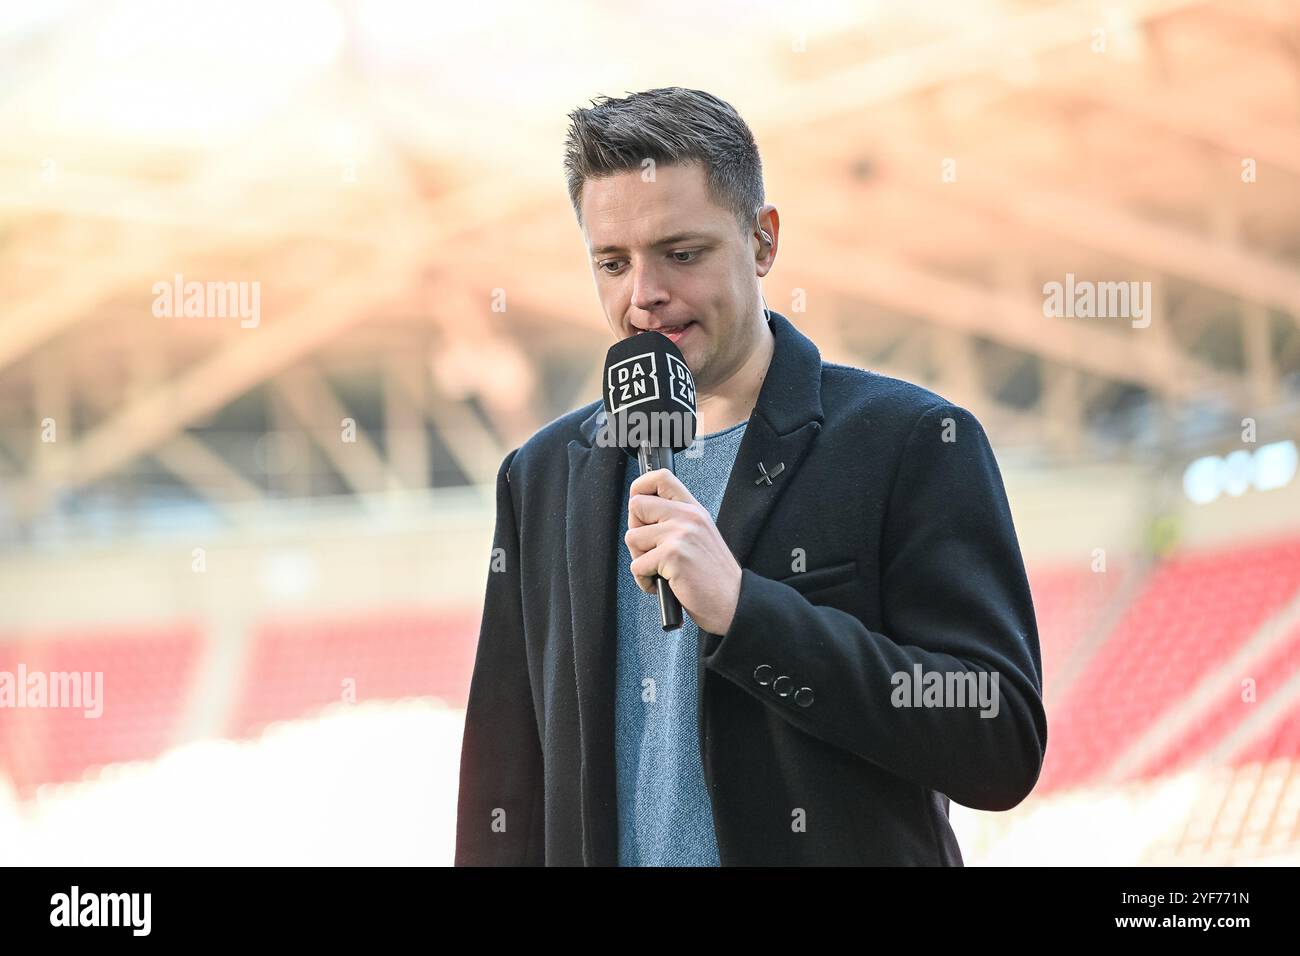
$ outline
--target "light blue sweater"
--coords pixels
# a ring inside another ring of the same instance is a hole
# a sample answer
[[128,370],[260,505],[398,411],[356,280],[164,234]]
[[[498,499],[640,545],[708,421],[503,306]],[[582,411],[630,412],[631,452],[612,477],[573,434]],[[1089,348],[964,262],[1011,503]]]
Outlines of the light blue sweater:
[[[640,472],[636,460],[628,458],[620,524],[617,600],[617,649],[615,715],[619,866],[720,866],[709,795],[705,784],[698,735],[698,628],[684,609],[681,629],[662,631],[657,596],[640,591],[628,567],[632,559],[625,541],[629,488]],[[716,520],[747,421],[722,431],[697,437],[698,445],[674,455],[674,469],[679,479]]]

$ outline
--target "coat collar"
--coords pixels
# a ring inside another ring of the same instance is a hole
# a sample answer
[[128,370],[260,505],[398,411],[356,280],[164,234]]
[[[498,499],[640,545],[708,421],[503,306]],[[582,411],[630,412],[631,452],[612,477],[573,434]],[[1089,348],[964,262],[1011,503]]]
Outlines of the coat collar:
[[[617,865],[617,817],[614,748],[614,691],[616,648],[616,567],[626,554],[618,535],[626,456],[618,446],[597,444],[596,435],[605,420],[603,402],[579,425],[580,438],[569,441],[566,510],[566,547],[582,758],[581,770],[584,858],[587,865]],[[766,310],[774,341],[773,355],[740,446],[718,513],[717,526],[739,564],[745,566],[764,522],[804,458],[824,419],[821,401],[821,357],[817,346],[780,313]],[[760,462],[769,473],[780,463],[785,466],[771,484],[761,481]],[[701,651],[708,637],[701,632]]]
[[[820,397],[821,385],[821,357],[817,346],[780,313],[765,308],[774,339],[774,350],[772,359],[750,420],[752,425],[755,416],[761,417],[779,435],[787,434],[814,420],[820,423],[824,420]],[[596,434],[607,418],[602,401],[579,426],[580,444],[590,448],[595,444]]]

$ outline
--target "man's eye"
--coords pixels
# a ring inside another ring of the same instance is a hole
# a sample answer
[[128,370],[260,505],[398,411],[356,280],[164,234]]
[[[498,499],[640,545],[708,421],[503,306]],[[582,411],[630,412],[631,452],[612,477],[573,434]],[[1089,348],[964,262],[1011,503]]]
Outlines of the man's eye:
[[[687,264],[696,261],[700,253],[700,250],[680,250],[669,253],[678,264]],[[598,269],[610,275],[616,274],[621,269],[621,260],[607,260],[598,264]],[[675,258],[680,256],[689,258]]]

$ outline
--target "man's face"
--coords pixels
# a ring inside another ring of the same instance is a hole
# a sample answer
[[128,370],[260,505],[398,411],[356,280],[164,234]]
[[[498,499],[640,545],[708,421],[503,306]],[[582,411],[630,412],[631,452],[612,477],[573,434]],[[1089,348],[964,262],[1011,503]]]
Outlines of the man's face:
[[654,181],[645,183],[639,170],[585,182],[582,193],[583,229],[602,309],[612,330],[620,339],[648,330],[684,329],[668,335],[678,345],[701,390],[706,391],[735,371],[756,343],[761,330],[753,322],[758,310],[754,238],[743,236],[732,212],[714,204],[708,196],[705,170],[698,164],[657,166]]

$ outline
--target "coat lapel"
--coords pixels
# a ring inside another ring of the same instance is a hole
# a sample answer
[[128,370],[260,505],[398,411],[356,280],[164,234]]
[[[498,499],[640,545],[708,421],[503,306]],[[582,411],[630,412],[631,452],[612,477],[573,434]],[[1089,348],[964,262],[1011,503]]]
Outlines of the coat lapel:
[[767,517],[803,461],[824,420],[820,398],[821,359],[818,347],[780,314],[769,311],[774,340],[774,354],[732,468],[717,519],[717,527],[739,564],[744,568]]
[[581,755],[582,824],[584,865],[617,865],[617,813],[613,731],[616,651],[616,576],[619,517],[626,456],[618,446],[595,444],[594,433],[606,416],[602,407],[583,423],[584,442],[572,441],[568,444],[569,467],[566,503],[566,564],[568,569]]
[[[619,514],[627,455],[621,448],[598,444],[595,437],[605,418],[602,402],[580,425],[581,438],[569,441],[565,545],[572,619],[581,756],[583,858],[586,865],[617,865],[617,820],[614,733],[614,707],[617,621],[616,612]],[[763,525],[804,458],[823,421],[820,397],[821,356],[815,345],[779,313],[768,311],[775,345],[773,356],[747,427],[720,506],[717,527],[739,563],[744,567]],[[760,461],[773,479],[761,482]]]

